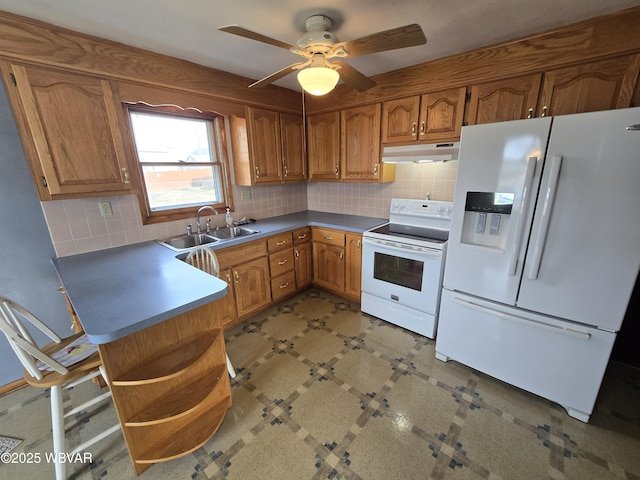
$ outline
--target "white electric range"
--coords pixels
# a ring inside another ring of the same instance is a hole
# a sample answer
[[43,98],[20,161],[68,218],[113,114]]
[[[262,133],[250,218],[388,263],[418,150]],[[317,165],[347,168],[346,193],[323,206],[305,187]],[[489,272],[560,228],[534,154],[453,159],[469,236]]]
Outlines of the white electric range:
[[435,338],[445,256],[451,219],[452,202],[399,198],[393,198],[391,202],[389,222],[364,232],[363,239],[361,311],[430,338]]

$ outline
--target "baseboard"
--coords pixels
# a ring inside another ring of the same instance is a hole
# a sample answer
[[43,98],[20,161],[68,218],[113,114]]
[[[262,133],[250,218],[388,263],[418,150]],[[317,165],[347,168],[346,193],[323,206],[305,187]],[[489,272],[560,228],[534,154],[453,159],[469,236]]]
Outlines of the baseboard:
[[23,378],[7,384],[0,386],[0,396],[6,394],[23,387],[27,385],[27,381]]

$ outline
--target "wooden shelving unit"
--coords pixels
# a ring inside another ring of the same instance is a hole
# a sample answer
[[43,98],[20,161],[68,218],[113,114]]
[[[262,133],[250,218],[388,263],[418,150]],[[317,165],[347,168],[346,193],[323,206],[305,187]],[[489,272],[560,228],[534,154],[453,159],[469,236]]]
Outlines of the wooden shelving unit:
[[124,338],[98,346],[108,375],[115,405],[134,468],[139,474],[155,463],[171,460],[190,453],[208,441],[218,429],[231,403],[230,383],[226,367],[226,357],[222,324],[226,314],[224,298],[177,316]]

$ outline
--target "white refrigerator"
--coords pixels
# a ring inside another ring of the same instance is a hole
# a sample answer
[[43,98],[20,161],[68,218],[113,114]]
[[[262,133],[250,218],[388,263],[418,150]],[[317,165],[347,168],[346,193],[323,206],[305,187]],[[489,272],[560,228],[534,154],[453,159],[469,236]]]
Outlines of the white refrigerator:
[[436,342],[436,357],[443,361],[453,359],[501,380],[560,404],[572,416],[587,423],[593,410],[602,379],[640,268],[640,107],[472,126],[462,128],[459,162]]

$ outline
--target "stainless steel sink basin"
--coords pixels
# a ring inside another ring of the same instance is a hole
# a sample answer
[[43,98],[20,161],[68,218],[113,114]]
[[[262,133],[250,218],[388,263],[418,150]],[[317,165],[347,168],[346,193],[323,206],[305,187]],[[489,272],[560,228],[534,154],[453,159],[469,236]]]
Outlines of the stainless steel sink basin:
[[162,243],[177,251],[189,249],[199,245],[203,245],[215,243],[219,241],[219,239],[207,234],[193,234],[191,235],[184,234],[162,240]]
[[246,227],[233,227],[231,228],[223,228],[216,230],[211,231],[210,235],[220,240],[224,240],[236,238],[256,234],[260,232]]

